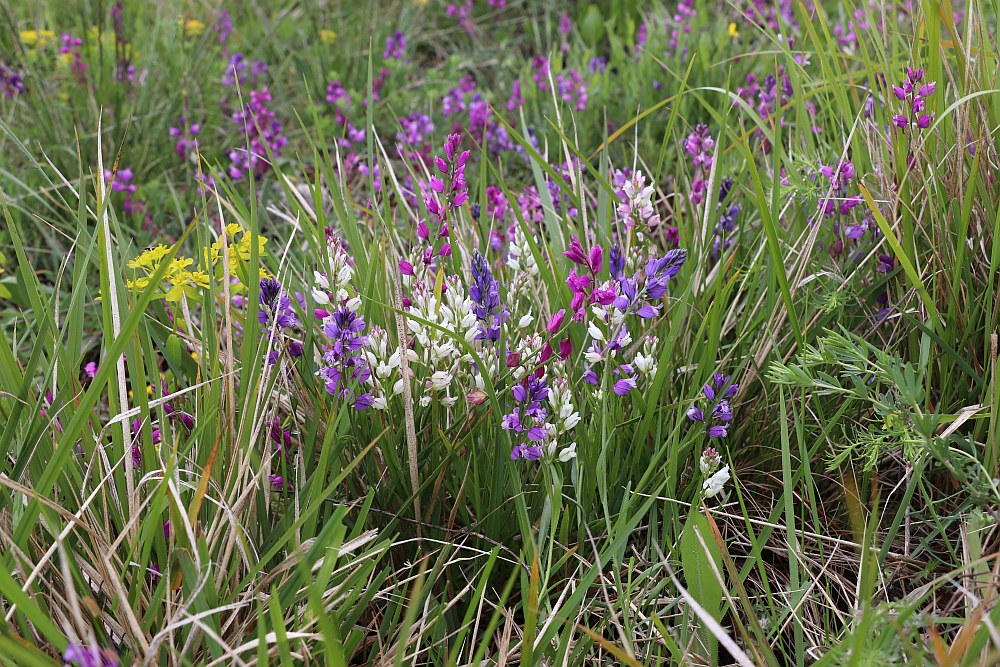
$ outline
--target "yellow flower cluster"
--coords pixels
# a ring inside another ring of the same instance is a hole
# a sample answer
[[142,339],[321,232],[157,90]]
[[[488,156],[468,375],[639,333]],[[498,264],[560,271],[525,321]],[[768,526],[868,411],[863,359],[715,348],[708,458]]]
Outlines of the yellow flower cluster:
[[321,29],[319,33],[320,38],[323,43],[329,45],[334,43],[336,39],[337,35],[335,31],[327,29]]
[[204,33],[206,26],[202,21],[195,19],[189,19],[183,22],[183,28],[184,36],[190,38],[199,36]]
[[43,47],[51,41],[55,41],[55,32],[48,30],[26,30],[20,32],[20,38],[22,43],[31,48],[39,47]]
[[[203,265],[193,269],[194,259],[177,255],[171,260],[164,277],[164,299],[170,302],[179,302],[183,297],[196,298],[201,290],[210,288],[212,275],[220,284],[226,274],[223,257],[229,255],[229,275],[241,280],[233,289],[244,286],[243,276],[250,275],[246,265],[252,258],[254,239],[256,239],[258,257],[263,256],[267,239],[249,232],[238,224],[232,223],[226,226],[224,237],[214,242],[203,254]],[[137,278],[126,282],[128,289],[142,291],[150,285],[152,277],[173,248],[160,244],[143,252],[127,263],[129,268],[137,271]],[[257,279],[270,276],[265,269],[259,268]],[[224,251],[224,244],[228,244],[228,249]]]
[[[190,270],[195,260],[183,257],[176,257],[171,260],[164,277],[164,284],[169,286],[164,295],[166,301],[179,302],[183,296],[196,297],[199,289],[209,288],[209,275],[201,269]],[[126,282],[128,288],[139,291],[146,289],[150,283],[151,277],[159,268],[171,249],[165,245],[161,244],[145,251],[127,264],[130,268],[147,274]]]

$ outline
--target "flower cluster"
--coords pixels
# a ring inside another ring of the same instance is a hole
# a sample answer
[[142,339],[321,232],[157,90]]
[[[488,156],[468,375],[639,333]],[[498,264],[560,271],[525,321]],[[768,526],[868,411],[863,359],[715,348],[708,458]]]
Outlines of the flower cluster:
[[693,20],[697,15],[694,0],[679,0],[673,17],[673,24],[670,39],[668,45],[668,53],[672,55],[677,55],[686,56],[687,50],[686,46],[683,51],[679,51],[682,36],[690,35]]
[[134,201],[132,197],[137,192],[138,186],[132,182],[134,175],[133,171],[129,168],[123,168],[113,173],[109,170],[104,170],[104,178],[106,182],[110,182],[110,188],[112,192],[124,193],[125,197],[123,206],[127,214],[131,214],[139,211],[141,206]]
[[[465,170],[470,154],[469,149],[458,153],[462,137],[456,133],[448,136],[444,146],[445,158],[435,157],[435,164],[441,176],[431,176],[429,187],[433,194],[429,193],[424,197],[425,206],[430,214],[442,222],[439,235],[446,238],[449,234],[447,221],[450,212],[455,211],[468,201],[468,193]],[[442,256],[450,256],[450,245],[446,244],[439,252]],[[443,198],[443,204],[437,197]],[[428,238],[422,235],[425,241]]]
[[368,387],[371,374],[364,352],[369,338],[363,333],[366,326],[364,318],[355,311],[360,304],[360,299],[355,303],[349,302],[337,308],[323,320],[323,331],[328,341],[322,356],[324,364],[318,372],[326,390],[330,395],[342,400],[358,411],[365,410],[373,404],[374,398]]
[[235,53],[230,58],[222,77],[222,83],[224,87],[232,87],[239,83],[240,87],[253,86],[268,73],[268,65],[262,61],[250,61],[241,53]]
[[704,450],[699,461],[699,469],[704,478],[702,489],[704,498],[710,498],[719,494],[723,489],[725,485],[731,478],[728,464],[720,469],[722,459],[716,448],[710,447]]
[[711,253],[713,261],[717,261],[720,253],[730,248],[733,242],[733,233],[735,229],[736,220],[742,209],[739,203],[727,201],[732,190],[733,182],[730,178],[724,178],[720,185],[717,208],[720,212],[718,221],[713,231],[714,236]]
[[644,175],[638,170],[628,177],[620,170],[616,170],[612,181],[616,186],[616,193],[620,201],[617,210],[618,215],[624,225],[629,229],[637,227],[647,233],[651,232],[660,224],[660,216],[655,212],[652,200],[654,189],[653,184],[646,185]]
[[702,203],[713,161],[714,141],[706,124],[698,124],[685,140],[684,145],[685,150],[691,157],[691,161],[695,171],[691,185],[690,200],[697,205]]
[[400,119],[401,130],[397,133],[396,138],[398,143],[404,146],[416,147],[424,143],[435,129],[432,119],[427,115],[415,112],[404,118]]
[[[283,333],[293,328],[300,322],[291,304],[291,300],[278,281],[272,278],[261,278],[259,285],[259,299],[258,322],[263,325],[266,338],[271,344],[272,349],[268,354],[267,362],[271,365],[277,364],[280,354],[280,347],[283,341]],[[300,356],[302,352],[301,344],[293,341],[288,347],[289,354],[294,357]]]
[[252,174],[258,178],[271,168],[270,155],[276,157],[288,141],[282,134],[282,126],[275,114],[269,107],[272,98],[268,88],[264,87],[260,90],[250,90],[249,100],[241,109],[232,115],[232,120],[240,125],[246,144],[232,149],[229,153],[230,164],[228,174],[236,181]]
[[6,99],[11,99],[25,91],[25,86],[19,72],[11,67],[0,61],[0,89],[2,89],[3,95]]
[[393,59],[398,60],[402,60],[405,56],[407,44],[405,35],[401,31],[396,31],[387,37],[384,51],[383,58],[387,60]]
[[687,411],[686,415],[689,420],[703,424],[708,436],[714,438],[723,438],[727,436],[733,414],[728,400],[738,392],[739,384],[730,384],[730,376],[716,373],[710,382],[705,384],[702,391],[707,404],[707,413],[695,404]]
[[190,154],[197,153],[198,147],[198,143],[197,136],[199,135],[201,128],[200,124],[196,123],[188,125],[185,121],[184,117],[181,117],[176,127],[167,128],[169,136],[176,139],[175,148],[176,153],[182,160],[187,158]]
[[902,112],[892,117],[893,126],[904,132],[911,128],[920,131],[928,128],[933,120],[935,114],[926,112],[926,100],[934,94],[936,86],[934,81],[921,84],[924,77],[924,69],[920,68],[915,70],[908,67],[906,79],[900,86],[893,86],[893,94],[903,105]]
[[638,387],[639,378],[655,373],[654,353],[657,341],[656,337],[646,337],[641,353],[632,349],[633,336],[629,328],[629,319],[633,316],[646,320],[657,316],[660,306],[654,304],[665,297],[669,282],[679,271],[688,256],[685,249],[670,250],[662,257],[649,259],[643,268],[629,277],[626,273],[626,263],[624,253],[617,245],[611,249],[609,266],[612,278],[594,289],[591,295],[593,320],[588,324],[588,332],[592,341],[584,356],[588,365],[583,377],[586,383],[600,387],[601,381],[595,367],[602,362],[611,372],[614,393],[623,397]]
[[517,440],[511,452],[511,460],[517,460],[523,458],[533,462],[539,460],[543,454],[542,444],[549,439],[549,431],[546,422],[548,412],[544,405],[549,395],[549,391],[544,373],[540,370],[527,376],[512,389],[512,396],[516,404],[512,411],[503,417],[502,428],[512,432]]
[[70,643],[67,647],[63,654],[63,660],[73,664],[77,667],[117,667],[120,663],[117,655],[111,649],[103,649],[96,646],[86,647],[80,644]]
[[472,284],[470,285],[469,296],[474,305],[472,310],[480,323],[476,338],[493,342],[499,341],[502,326],[509,316],[507,308],[500,302],[499,285],[492,273],[485,257],[478,250],[474,252],[472,263]]
[[852,209],[861,203],[862,199],[860,195],[848,195],[850,181],[854,178],[855,169],[850,160],[844,159],[835,166],[821,165],[819,171],[820,175],[827,179],[831,195],[820,200],[820,209],[827,218],[837,215],[848,215]]

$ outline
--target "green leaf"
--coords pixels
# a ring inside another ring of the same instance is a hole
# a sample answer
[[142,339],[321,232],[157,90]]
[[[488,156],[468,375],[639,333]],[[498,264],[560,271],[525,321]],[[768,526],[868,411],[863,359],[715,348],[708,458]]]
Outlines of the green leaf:
[[[722,571],[722,556],[713,538],[712,530],[708,518],[694,509],[686,522],[681,538],[681,554],[682,568],[688,590],[697,602],[717,621],[721,621],[723,592],[716,573]],[[699,630],[702,645],[708,649],[709,653],[707,657],[712,665],[718,665],[717,641],[712,633],[702,626]]]

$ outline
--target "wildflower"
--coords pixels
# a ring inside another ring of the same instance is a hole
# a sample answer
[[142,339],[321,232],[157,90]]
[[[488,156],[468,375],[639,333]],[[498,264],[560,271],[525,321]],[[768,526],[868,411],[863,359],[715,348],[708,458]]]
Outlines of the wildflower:
[[233,31],[233,26],[232,17],[229,11],[223,9],[218,12],[215,23],[213,25],[213,31],[217,34],[220,45],[225,45]]
[[479,329],[475,338],[495,342],[499,340],[501,326],[508,316],[507,308],[500,303],[499,288],[498,282],[493,275],[485,258],[476,250],[473,255],[472,264],[472,275],[473,281],[469,291],[469,297],[474,304],[473,311],[480,322]]
[[184,37],[196,37],[202,35],[206,27],[202,21],[195,19],[189,19],[184,22],[183,27]]
[[508,252],[506,264],[515,274],[526,274],[530,276],[537,275],[539,270],[534,257],[519,226],[515,226],[508,247]]
[[728,464],[704,481],[702,487],[705,499],[713,497],[722,491],[725,485],[731,478]]
[[728,26],[727,33],[731,39],[736,39],[739,37],[739,33],[736,22],[731,22]]
[[510,111],[521,108],[523,105],[524,100],[521,91],[521,86],[520,79],[516,79],[512,85],[512,91],[510,96],[505,107]]
[[49,30],[22,30],[19,35],[22,43],[31,48],[42,47],[55,38],[55,34]]
[[228,170],[229,175],[236,180],[252,175],[259,177],[271,168],[270,158],[276,156],[288,141],[282,134],[282,125],[268,105],[272,99],[268,87],[259,90],[250,90],[249,100],[241,110],[232,115],[233,121],[239,123],[242,127],[249,149],[245,146],[234,148],[229,152],[230,166]]
[[324,319],[323,330],[329,342],[323,354],[324,365],[318,374],[323,381],[326,391],[331,395],[346,401],[357,410],[361,411],[372,405],[373,397],[368,391],[362,391],[370,378],[371,373],[362,350],[368,342],[368,337],[364,335],[365,321],[362,316],[346,306],[342,306]]
[[523,458],[533,461],[540,460],[543,451],[541,444],[548,440],[549,433],[545,423],[548,414],[543,402],[550,396],[544,375],[539,375],[532,373],[521,380],[512,390],[513,399],[518,404],[510,413],[503,417],[501,427],[518,435],[518,440],[511,453],[512,461]]
[[564,463],[569,461],[577,456],[577,446],[576,442],[572,442],[567,446],[559,449],[557,441],[553,440],[546,445],[546,452],[549,458],[560,463]]
[[68,663],[72,663],[78,667],[118,667],[119,663],[117,655],[109,649],[102,649],[96,646],[86,647],[79,644],[69,643],[63,654],[63,660]]
[[699,467],[702,475],[707,477],[712,475],[718,470],[721,463],[721,456],[715,448],[709,447],[704,450],[699,461]]
[[397,142],[404,145],[415,147],[424,142],[435,129],[434,123],[429,116],[419,113],[414,113],[399,121],[402,129],[396,135]]
[[702,203],[707,179],[710,174],[713,162],[714,141],[711,136],[707,125],[698,124],[685,140],[684,145],[685,150],[691,157],[692,164],[695,170],[691,186],[690,200],[696,205]]
[[556,92],[560,99],[573,105],[574,110],[583,112],[586,108],[588,100],[588,85],[576,70],[568,70],[557,74],[555,82]]
[[702,390],[704,397],[708,404],[708,414],[695,404],[686,413],[687,418],[691,421],[703,424],[707,435],[712,438],[723,438],[727,436],[730,423],[734,416],[728,401],[737,391],[740,385],[730,382],[730,376],[716,373],[710,382],[706,383]]
[[268,70],[266,63],[259,61],[250,62],[242,53],[236,53],[231,56],[222,77],[222,84],[226,87],[233,87],[238,81],[242,87],[254,86],[260,78],[267,74]]
[[401,31],[396,31],[387,37],[384,51],[383,58],[388,60],[391,59],[401,60],[404,58],[407,44],[405,36]]
[[929,82],[921,84],[924,76],[924,68],[913,69],[907,66],[906,79],[901,85],[892,87],[893,95],[903,104],[902,113],[893,116],[892,121],[893,126],[905,132],[909,129],[923,130],[928,128],[933,120],[935,114],[926,112],[926,99],[934,95],[936,88],[936,82]]
[[0,61],[0,89],[6,99],[11,99],[25,91],[25,86],[19,72]]
[[98,370],[98,366],[96,362],[91,361],[87,363],[84,367],[84,372],[88,378],[93,379],[96,377]]
[[[628,229],[640,225],[644,231],[650,231],[660,223],[660,216],[654,212],[652,197],[654,190],[653,184],[645,185],[645,176],[638,170],[625,180],[621,188],[615,191],[621,203],[617,206],[617,213]],[[621,174],[619,170],[616,175]]]
[[273,327],[284,329],[294,327],[298,322],[297,316],[292,308],[290,299],[282,289],[281,284],[276,280],[269,278],[260,279],[258,322],[269,329]]
[[854,166],[849,160],[845,159],[836,166],[820,165],[819,173],[828,180],[832,197],[821,199],[820,206],[825,216],[832,216],[838,214],[845,215],[853,208],[861,203],[861,195],[845,196],[848,188],[848,184],[853,178],[855,174]]
[[176,138],[175,151],[181,159],[187,157],[190,152],[197,151],[198,145],[197,137],[201,129],[199,124],[186,125],[184,117],[180,117],[177,127],[172,127],[168,128],[168,132],[169,136]]
[[323,29],[319,31],[319,35],[322,43],[328,45],[332,45],[336,40],[337,34],[335,31],[327,29]]
[[738,203],[726,203],[733,186],[733,181],[728,178],[724,178],[720,185],[717,209],[720,213],[718,221],[713,231],[712,260],[717,260],[720,252],[729,249],[733,241],[732,235],[736,225],[736,219],[741,212],[742,208]]
[[466,0],[461,4],[448,4],[446,7],[446,14],[450,17],[456,18],[463,29],[471,36],[475,35],[475,25],[472,19],[473,0]]
[[697,13],[694,8],[694,0],[679,0],[676,9],[676,11],[672,18],[674,24],[668,44],[668,53],[675,55],[680,53],[679,48],[682,35],[687,35],[691,33],[693,19],[696,17]]

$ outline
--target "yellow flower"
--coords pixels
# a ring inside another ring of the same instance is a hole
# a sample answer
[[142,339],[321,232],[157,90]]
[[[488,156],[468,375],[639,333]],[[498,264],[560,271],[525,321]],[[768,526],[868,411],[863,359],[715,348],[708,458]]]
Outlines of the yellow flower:
[[27,30],[25,31],[21,31],[20,36],[21,41],[26,45],[30,47],[43,46],[50,40],[55,39],[55,34],[49,30]]
[[737,24],[735,22],[731,22],[728,27],[728,33],[731,38],[735,39],[739,37],[739,33],[737,28]]
[[[252,252],[254,235],[248,231],[241,238],[236,250],[240,257],[245,261],[250,261]],[[258,256],[262,255],[264,251],[264,246],[268,240],[264,237],[257,235],[258,245],[257,244]]]
[[337,34],[334,30],[324,29],[319,31],[319,33],[321,40],[324,44],[332,44],[336,41]]
[[185,37],[196,37],[201,35],[204,31],[206,27],[204,23],[196,19],[190,19],[185,21],[183,27]]
[[127,288],[133,290],[138,291],[142,291],[146,289],[150,283],[149,277],[142,277],[133,281],[131,280],[126,281]]
[[155,247],[146,250],[128,263],[129,268],[137,269],[141,268],[146,270],[152,272],[162,259],[170,252],[170,247],[160,244]]
[[172,260],[167,272],[167,279],[174,280],[176,276],[179,276],[188,273],[185,268],[193,264],[193,260],[189,258],[179,257]]
[[73,62],[75,55],[70,52],[60,54],[59,58],[61,62],[65,65],[69,65]]

